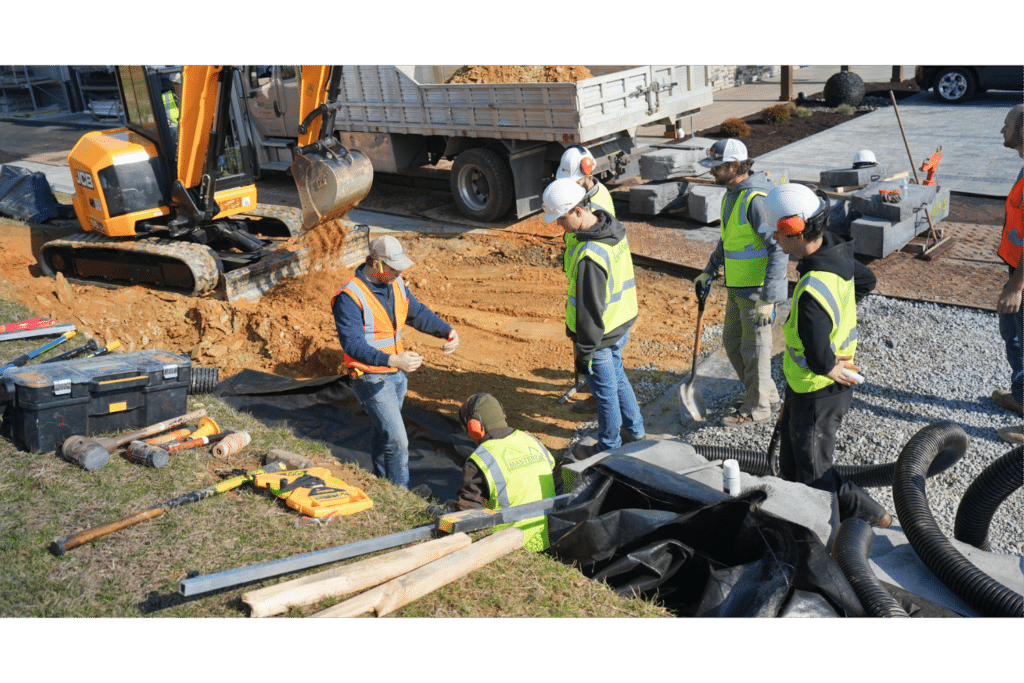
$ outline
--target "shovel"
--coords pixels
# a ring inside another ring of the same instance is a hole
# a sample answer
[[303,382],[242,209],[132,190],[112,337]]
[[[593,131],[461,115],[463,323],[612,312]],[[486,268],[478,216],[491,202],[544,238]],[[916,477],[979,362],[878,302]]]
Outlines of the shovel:
[[[347,150],[333,134],[337,98],[340,92],[342,70],[339,65],[330,68],[326,102],[307,114],[299,127],[300,139],[291,168],[301,203],[301,222],[305,230],[318,223],[340,218],[368,195],[373,180],[373,169],[368,156],[356,150]],[[320,136],[310,144],[304,144],[318,132]]]
[[[702,328],[706,299],[710,291],[710,285],[702,291],[698,288],[697,292],[698,306],[698,312],[691,374],[686,383],[680,386],[679,393],[680,402],[689,414],[693,421],[704,421],[705,404],[699,388],[695,383],[698,356],[700,351]],[[684,424],[688,421],[685,414],[680,416]]]

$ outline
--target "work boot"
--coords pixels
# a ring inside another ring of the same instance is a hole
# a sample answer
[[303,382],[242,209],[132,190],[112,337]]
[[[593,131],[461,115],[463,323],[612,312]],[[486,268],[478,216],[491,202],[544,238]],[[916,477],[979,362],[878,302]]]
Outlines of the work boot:
[[1003,389],[997,389],[992,392],[991,398],[995,404],[1019,415],[1024,414],[1024,407],[1014,399],[1011,392]]
[[426,500],[430,499],[432,495],[432,490],[427,484],[421,484],[411,489],[410,489],[412,493]]
[[620,436],[622,445],[635,442],[647,438],[644,436],[636,437],[629,433],[625,428],[620,428]]
[[1012,426],[1000,428],[998,432],[999,437],[1006,442],[1015,445],[1019,445],[1024,444],[1024,428],[1019,425],[1015,426]]
[[590,395],[584,400],[576,401],[572,406],[571,410],[576,413],[584,413],[588,414],[597,412],[596,398],[592,395]]
[[890,527],[892,523],[892,517],[890,513],[886,512],[882,518],[871,525],[873,527],[879,527],[883,528]]
[[595,443],[589,444],[578,443],[572,451],[573,458],[577,461],[585,460],[603,451],[595,440]]

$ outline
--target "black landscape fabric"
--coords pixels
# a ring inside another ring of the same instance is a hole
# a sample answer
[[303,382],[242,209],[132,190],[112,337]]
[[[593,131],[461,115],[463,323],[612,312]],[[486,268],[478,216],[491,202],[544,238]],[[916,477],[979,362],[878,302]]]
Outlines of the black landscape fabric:
[[691,479],[625,455],[611,455],[587,470],[572,490],[577,496],[566,508],[549,516],[550,553],[565,563],[576,563],[586,576],[604,581],[619,594],[654,597],[679,616],[774,617],[790,613],[831,611],[831,616],[866,616],[850,584],[818,538],[809,529],[765,512],[758,507],[768,494],[753,488],[735,499]]
[[[372,472],[370,445],[372,430],[370,419],[358,402],[345,375],[305,380],[297,380],[251,370],[244,371],[219,383],[215,393],[234,409],[251,414],[269,427],[286,426],[297,436],[325,443],[339,462],[355,464],[368,472]],[[439,414],[409,406],[407,402],[402,411],[409,440],[410,488],[424,483],[431,487],[433,497],[439,500],[454,499],[461,475],[462,464],[475,447],[456,422]]]

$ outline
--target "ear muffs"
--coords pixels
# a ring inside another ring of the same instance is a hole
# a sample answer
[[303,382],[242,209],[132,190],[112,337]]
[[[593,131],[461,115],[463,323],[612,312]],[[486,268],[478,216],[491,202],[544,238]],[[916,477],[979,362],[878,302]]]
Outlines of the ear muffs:
[[806,220],[796,215],[785,217],[777,221],[776,229],[781,234],[790,236],[800,234],[808,230],[824,229],[828,227],[831,210],[829,198],[820,190],[816,190],[815,195],[824,202],[816,213]]
[[466,428],[469,435],[474,439],[479,440],[484,438],[486,433],[480,421],[476,419],[471,419],[467,421]]
[[585,157],[581,159],[580,165],[581,171],[584,175],[589,176],[593,174],[594,168],[595,167],[593,159],[589,157]]

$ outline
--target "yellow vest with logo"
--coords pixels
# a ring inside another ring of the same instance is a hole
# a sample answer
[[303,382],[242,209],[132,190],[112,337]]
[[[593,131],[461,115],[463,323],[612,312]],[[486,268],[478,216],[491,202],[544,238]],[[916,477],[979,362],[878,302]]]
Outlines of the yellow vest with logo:
[[821,271],[810,271],[799,280],[794,291],[791,307],[791,313],[784,326],[786,349],[783,369],[789,386],[799,393],[809,393],[826,387],[835,382],[831,378],[813,373],[807,366],[804,348],[798,332],[798,310],[800,296],[811,296],[820,303],[827,312],[832,322],[832,329],[829,336],[831,348],[835,354],[854,357],[857,344],[857,316],[853,281],[844,279],[833,273]]
[[[589,207],[592,212],[597,209],[602,209],[614,217],[615,215],[614,204],[609,191],[603,184],[598,181],[596,185],[597,191],[590,200]],[[563,258],[563,265],[565,273],[568,275],[570,266],[569,251],[576,247],[580,243],[574,233],[564,233],[564,240],[566,248]]]
[[[555,488],[552,474],[555,463],[549,452],[540,441],[528,433],[517,430],[503,439],[491,439],[481,443],[469,458],[480,470],[488,485],[489,497],[481,502],[487,509],[497,510],[533,502],[554,496]],[[495,527],[496,531],[513,525],[524,532],[524,548],[538,553],[549,547],[547,516],[541,516]]]
[[571,332],[576,333],[577,307],[576,291],[579,262],[588,257],[598,264],[607,274],[607,279],[602,320],[605,332],[609,332],[638,316],[638,306],[633,266],[627,238],[623,237],[616,245],[612,246],[596,241],[586,241],[578,243],[566,256],[570,264],[567,270],[569,281],[568,296],[566,310],[566,325]]
[[727,218],[724,213],[724,200],[721,219],[724,255],[725,284],[729,287],[750,287],[763,285],[767,268],[768,256],[766,247],[756,230],[749,222],[748,211],[751,202],[755,196],[766,196],[765,192],[752,189],[748,189],[743,191],[734,203],[732,211]]

